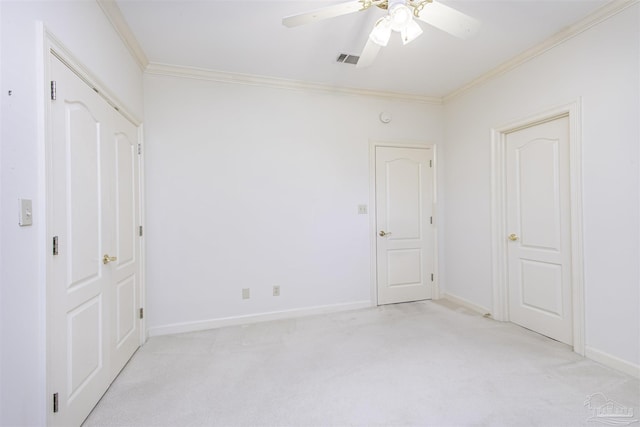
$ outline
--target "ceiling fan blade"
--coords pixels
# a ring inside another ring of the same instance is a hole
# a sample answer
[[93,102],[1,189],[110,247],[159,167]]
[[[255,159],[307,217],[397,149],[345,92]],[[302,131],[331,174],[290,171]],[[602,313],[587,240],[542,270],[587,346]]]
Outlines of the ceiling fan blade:
[[304,13],[283,18],[282,22],[285,27],[294,27],[308,23],[335,17],[363,10],[363,3],[358,0],[355,0],[326,7],[314,10]]
[[418,19],[426,23],[446,32],[462,39],[468,38],[474,35],[480,26],[479,21],[455,9],[434,1],[426,5],[420,13]]
[[381,46],[372,41],[369,37],[365,46],[362,52],[356,65],[356,68],[365,68],[371,65],[377,56],[381,48]]

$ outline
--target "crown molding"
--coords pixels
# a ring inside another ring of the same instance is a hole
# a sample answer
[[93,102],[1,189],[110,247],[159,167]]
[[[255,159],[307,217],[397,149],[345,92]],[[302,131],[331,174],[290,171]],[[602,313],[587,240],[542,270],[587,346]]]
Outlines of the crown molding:
[[387,91],[380,91],[334,86],[317,83],[262,76],[218,71],[200,68],[157,63],[149,63],[145,70],[146,74],[185,78],[226,83],[268,87],[281,89],[335,93],[414,102],[419,103],[442,105],[442,98]]
[[633,5],[638,4],[640,0],[613,0],[581,20],[569,26],[558,32],[543,42],[527,50],[498,66],[487,73],[475,79],[464,85],[442,98],[443,103],[447,103],[466,92],[514,69],[534,58],[559,45],[587,30],[603,22]]
[[143,72],[148,65],[149,62],[147,57],[130,28],[117,4],[115,0],[96,0],[97,4],[98,4],[116,32],[120,37],[134,59]]
[[417,95],[404,93],[333,86],[317,83],[262,76],[218,71],[200,68],[157,63],[150,63],[128,25],[115,0],[95,0],[99,5],[141,69],[149,74],[161,75],[229,83],[270,87],[294,90],[306,90],[354,95],[439,105],[446,103],[482,84],[514,69],[534,58],[582,33],[634,5],[640,3],[640,0],[613,0],[581,20],[563,29],[546,40],[514,57],[481,76],[471,81],[443,97]]

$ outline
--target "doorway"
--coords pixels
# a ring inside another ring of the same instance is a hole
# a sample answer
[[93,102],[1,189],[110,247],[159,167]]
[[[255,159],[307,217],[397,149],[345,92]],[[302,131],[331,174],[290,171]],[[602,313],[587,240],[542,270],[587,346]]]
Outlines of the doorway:
[[492,215],[494,294],[493,317],[498,320],[510,321],[572,346],[577,353],[584,354],[584,313],[582,267],[582,251],[579,107],[578,102],[493,130],[492,188]]
[[51,49],[47,59],[51,91],[48,97],[47,198],[47,237],[50,243],[47,259],[47,382],[50,395],[48,425],[80,425],[142,342],[141,298],[142,272],[140,170],[138,126],[122,114],[64,55]]
[[373,163],[374,213],[372,232],[375,243],[375,297],[378,305],[429,299],[434,298],[435,266],[435,231],[434,208],[435,199],[434,184],[434,147],[428,146],[373,145],[372,149]]

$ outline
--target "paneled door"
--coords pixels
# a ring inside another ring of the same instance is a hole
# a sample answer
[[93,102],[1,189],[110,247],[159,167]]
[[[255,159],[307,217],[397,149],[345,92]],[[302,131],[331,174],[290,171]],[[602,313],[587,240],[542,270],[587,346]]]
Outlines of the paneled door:
[[569,118],[565,116],[506,134],[507,168],[507,231],[509,315],[511,321],[567,344],[573,344],[572,321],[570,206],[569,156]]
[[140,321],[137,315],[139,306],[140,244],[137,231],[139,214],[137,128],[114,109],[93,89],[52,54],[50,64],[57,95],[51,101],[48,199],[51,250],[48,257],[47,309],[48,387],[51,394],[49,424],[71,426],[80,425],[107,389],[109,385],[140,344]]
[[[111,170],[114,175],[111,195],[114,199],[110,209],[115,219],[112,248],[115,248],[116,261],[109,264],[113,275],[110,287],[113,297],[112,313],[110,350],[112,358],[111,374],[114,379],[140,345],[140,309],[142,305],[140,299],[140,225],[138,134],[137,127],[113,110],[112,113],[116,120],[107,141],[111,164]],[[104,253],[108,252],[106,247]]]
[[433,150],[426,148],[405,148],[376,146],[375,155],[376,232],[376,248],[377,292],[378,304],[385,304],[431,299],[434,267],[433,199]]

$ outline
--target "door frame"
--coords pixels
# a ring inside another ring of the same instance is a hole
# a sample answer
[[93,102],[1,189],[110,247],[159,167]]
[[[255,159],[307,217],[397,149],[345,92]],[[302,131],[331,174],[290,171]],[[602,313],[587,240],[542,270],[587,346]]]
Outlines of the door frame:
[[376,148],[380,147],[403,148],[412,148],[429,149],[433,150],[433,180],[432,184],[433,204],[433,220],[435,226],[433,232],[433,264],[434,279],[432,283],[432,300],[440,299],[438,264],[438,219],[437,210],[438,204],[437,183],[438,161],[436,144],[420,141],[400,141],[378,140],[369,140],[369,228],[370,250],[371,304],[374,308],[378,306],[377,284],[377,241],[375,237],[377,235],[376,200]]
[[[41,278],[42,306],[42,332],[44,363],[45,394],[43,404],[45,418],[48,422],[52,414],[51,383],[50,373],[54,367],[50,365],[50,339],[47,325],[49,321],[49,296],[46,288],[52,280],[50,264],[51,237],[53,233],[53,221],[52,190],[51,186],[53,169],[51,164],[52,152],[52,121],[50,105],[50,90],[49,83],[52,79],[50,60],[52,56],[57,58],[82,80],[95,90],[102,98],[138,129],[137,136],[139,145],[144,149],[142,121],[125,108],[123,103],[92,73],[87,69],[60,40],[46,28],[43,23],[39,23],[38,29],[41,51],[39,58],[39,90],[42,101],[38,112],[39,136],[42,158],[40,180],[40,193],[43,203],[38,215],[46,220],[40,236],[41,241],[40,260],[44,268]],[[146,286],[145,279],[145,239],[144,234],[140,237],[139,262],[139,284],[138,295],[140,307],[145,307]],[[138,224],[143,225],[145,216],[144,207],[144,164],[143,157],[141,153],[138,157],[138,175],[139,211]],[[143,345],[147,338],[146,327],[146,318],[140,320],[139,345]]]
[[585,351],[584,265],[583,254],[582,197],[582,177],[581,98],[571,103],[560,106],[520,119],[499,127],[492,129],[491,164],[491,219],[492,253],[493,299],[492,318],[501,321],[509,321],[508,282],[506,203],[506,137],[508,133],[566,116],[569,120],[569,165],[570,191],[571,253],[571,289],[573,350],[584,357]]

